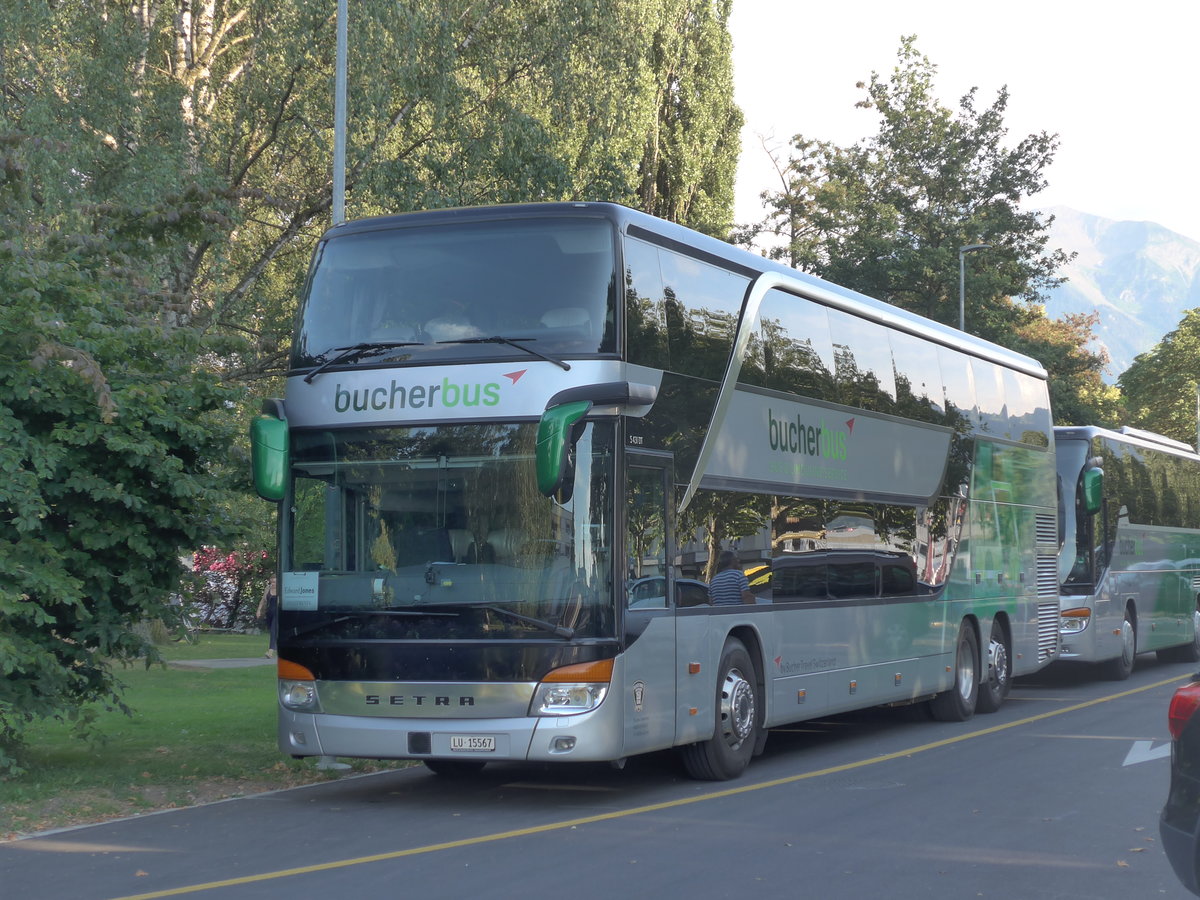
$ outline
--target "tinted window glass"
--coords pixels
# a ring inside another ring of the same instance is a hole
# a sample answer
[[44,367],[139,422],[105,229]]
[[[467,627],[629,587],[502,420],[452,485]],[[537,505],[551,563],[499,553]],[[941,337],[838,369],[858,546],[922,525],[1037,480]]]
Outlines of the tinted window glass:
[[1014,438],[1031,445],[1044,447],[1049,446],[1052,430],[1052,422],[1048,400],[1048,392],[1045,382],[1032,376],[1006,369],[1004,375]]
[[983,432],[993,437],[1008,439],[1015,437],[1013,431],[1002,372],[998,367],[978,358],[971,358],[971,365],[976,401],[979,410],[980,426]]
[[537,350],[551,354],[614,352],[615,273],[612,225],[603,220],[555,218],[399,227],[331,236],[319,249],[303,306],[303,314],[294,345],[294,366],[309,365],[332,349],[367,341],[413,342],[394,362],[436,360],[513,354],[513,347],[495,344],[459,344],[446,342],[499,335],[536,341]]
[[666,312],[670,366],[673,371],[716,380],[722,377],[728,360],[748,279],[679,253],[659,248]]
[[899,415],[927,422],[941,422],[944,410],[944,394],[936,346],[911,335],[901,332],[893,332],[890,336]]
[[663,369],[667,358],[667,340],[662,279],[657,248],[636,239],[628,239],[624,246],[625,278],[625,299],[627,355],[631,362]]
[[826,306],[777,290],[771,290],[764,297],[743,371],[743,381],[775,389],[821,399],[832,399],[834,359]]
[[832,308],[828,313],[835,358],[835,377],[840,402],[859,408],[890,412],[894,410],[896,396],[895,377],[888,333],[883,326]]
[[946,401],[947,423],[958,430],[973,430],[978,427],[978,408],[976,403],[973,377],[969,357],[957,351],[944,347],[939,347],[937,352]]

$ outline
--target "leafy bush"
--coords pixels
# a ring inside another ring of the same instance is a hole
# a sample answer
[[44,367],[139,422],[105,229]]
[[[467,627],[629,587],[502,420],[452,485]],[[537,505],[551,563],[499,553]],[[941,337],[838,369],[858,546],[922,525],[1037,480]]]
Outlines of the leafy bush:
[[5,573],[0,600],[0,772],[16,769],[15,751],[28,724],[37,718],[60,718],[85,727],[95,714],[94,700],[123,709],[113,665],[156,656],[134,626],[143,620],[170,617],[168,599],[181,577],[180,551],[226,538],[235,523],[226,514],[232,484],[225,467],[246,465],[229,454],[243,425],[233,401],[239,394],[203,363],[220,350],[203,332],[187,325],[186,302],[164,291],[156,260],[182,235],[195,234],[196,213],[177,214],[172,226],[168,208],[179,198],[166,198],[159,210],[105,207],[101,227],[92,231],[79,211],[64,207],[53,229],[31,222],[25,209],[46,197],[26,179],[21,139],[0,137],[0,149],[11,154],[0,162],[0,398],[0,570]]

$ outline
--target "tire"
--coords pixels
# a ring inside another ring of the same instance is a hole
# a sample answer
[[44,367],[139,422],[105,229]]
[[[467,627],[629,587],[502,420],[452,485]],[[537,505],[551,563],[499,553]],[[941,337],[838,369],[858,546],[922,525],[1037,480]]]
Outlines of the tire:
[[978,639],[969,623],[964,621],[960,626],[957,642],[954,669],[954,683],[951,689],[939,694],[929,701],[929,710],[934,719],[947,722],[959,722],[969,720],[974,713],[977,705],[979,692],[979,654]]
[[1157,651],[1157,655],[1160,661],[1171,663],[1193,663],[1200,662],[1200,603],[1193,612],[1193,638],[1188,644]]
[[434,759],[423,759],[424,764],[431,772],[444,777],[468,777],[480,773],[486,765],[485,761],[474,760]]
[[985,653],[986,665],[979,688],[976,710],[981,713],[993,713],[1001,707],[1009,695],[1012,680],[1011,655],[1005,630],[999,622],[993,620],[989,641]]
[[1118,681],[1126,680],[1132,673],[1137,652],[1137,631],[1135,619],[1131,608],[1126,606],[1121,632],[1121,652],[1119,656],[1102,664],[1103,672],[1108,679]]
[[740,641],[730,637],[723,648],[715,692],[714,713],[714,734],[710,739],[683,747],[681,753],[685,769],[690,777],[700,780],[720,781],[735,778],[742,774],[748,765],[759,741],[761,709],[755,668],[749,653]]

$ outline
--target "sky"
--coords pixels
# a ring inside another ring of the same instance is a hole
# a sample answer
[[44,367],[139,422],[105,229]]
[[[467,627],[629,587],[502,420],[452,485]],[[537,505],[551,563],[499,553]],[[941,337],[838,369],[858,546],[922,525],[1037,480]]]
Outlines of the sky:
[[1010,147],[1031,133],[1057,133],[1060,147],[1045,174],[1050,186],[1025,202],[1029,209],[1062,205],[1113,220],[1152,221],[1200,242],[1200,96],[1196,68],[1200,5],[1193,0],[1141,0],[1135,3],[1022,0],[985,4],[936,0],[734,0],[730,26],[733,43],[735,98],[746,116],[737,183],[736,218],[741,223],[761,218],[760,192],[779,186],[764,144],[786,161],[793,134],[846,146],[877,133],[877,119],[871,111],[854,108],[866,92],[854,86],[877,72],[886,79],[895,67],[902,35],[917,35],[916,48],[937,66],[936,97],[940,105],[957,111],[960,96],[977,86],[976,109],[988,108],[1005,85],[1010,95],[1005,119]]

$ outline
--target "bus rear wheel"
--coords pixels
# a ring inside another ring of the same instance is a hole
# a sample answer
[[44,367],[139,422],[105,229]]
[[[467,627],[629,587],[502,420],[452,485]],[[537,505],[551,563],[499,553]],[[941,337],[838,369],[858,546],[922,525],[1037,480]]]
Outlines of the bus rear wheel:
[[697,780],[726,780],[738,777],[747,767],[758,742],[760,711],[756,674],[750,655],[741,641],[730,637],[723,648],[715,694],[715,729],[711,739],[682,747],[682,759],[687,773]]
[[986,656],[986,670],[980,684],[977,703],[977,712],[990,713],[997,711],[1006,700],[1011,688],[1011,658],[1008,647],[1008,639],[1004,628],[998,621],[993,621]]
[[1200,603],[1193,611],[1193,633],[1191,641],[1180,646],[1159,650],[1156,654],[1161,661],[1171,663],[1193,663],[1200,662]]
[[935,720],[950,722],[967,721],[974,713],[978,702],[979,682],[979,651],[978,640],[969,622],[964,621],[960,625],[956,647],[956,654],[954,666],[954,683],[950,690],[942,692],[929,701],[929,711]]

